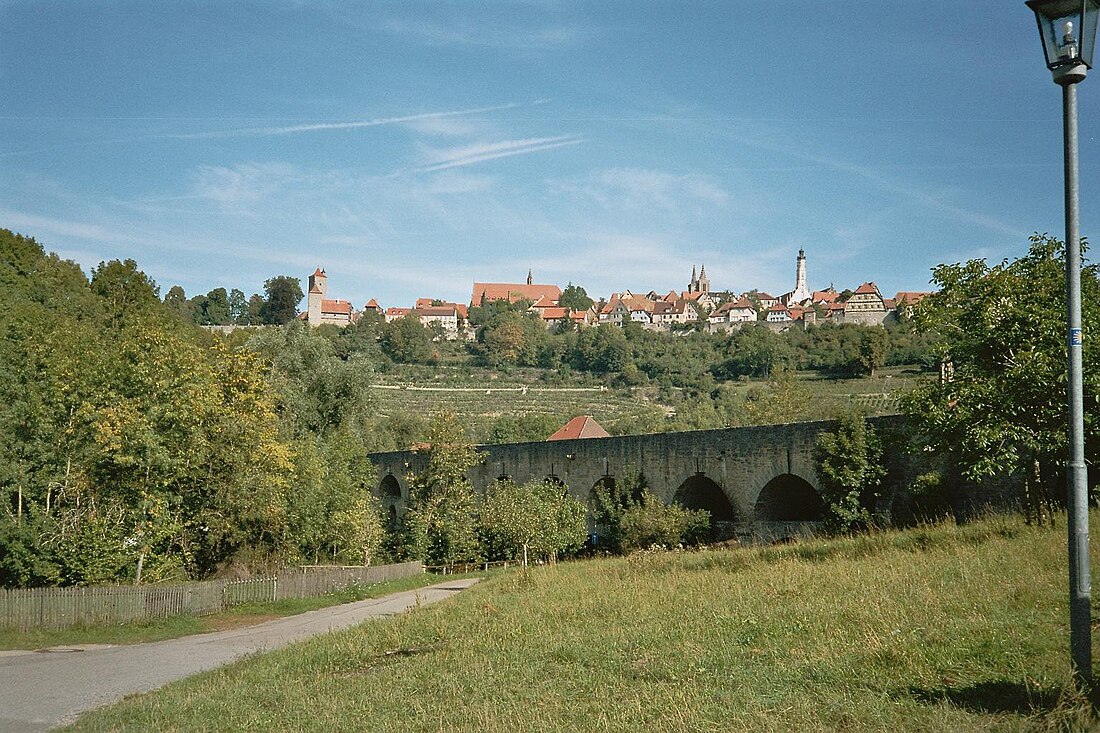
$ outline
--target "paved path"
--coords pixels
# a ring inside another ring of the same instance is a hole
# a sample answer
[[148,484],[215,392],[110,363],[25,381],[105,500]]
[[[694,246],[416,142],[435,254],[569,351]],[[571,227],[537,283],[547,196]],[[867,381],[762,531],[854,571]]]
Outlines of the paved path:
[[81,713],[116,701],[127,695],[153,690],[167,683],[232,662],[251,653],[271,650],[308,637],[356,625],[362,621],[400,614],[415,606],[440,601],[473,584],[478,579],[460,579],[388,596],[321,609],[240,629],[190,636],[166,641],[131,645],[85,647],[80,651],[0,652],[0,733],[44,730],[71,722]]

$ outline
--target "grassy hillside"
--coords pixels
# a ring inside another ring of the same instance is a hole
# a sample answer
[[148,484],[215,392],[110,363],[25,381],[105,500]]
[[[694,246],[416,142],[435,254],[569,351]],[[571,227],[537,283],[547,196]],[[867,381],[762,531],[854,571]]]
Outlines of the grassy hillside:
[[692,553],[643,554],[502,573],[444,604],[306,643],[203,675],[84,717],[77,730],[195,730],[688,731],[1005,731],[1086,728],[1089,707],[1067,690],[1070,677],[1067,650],[1064,527],[1035,529],[1014,519],[992,519],[957,529],[954,525],[775,548],[716,550]]
[[[484,439],[494,421],[504,417],[550,416],[558,427],[577,415],[592,415],[613,434],[660,429],[667,417],[683,409],[682,395],[665,393],[653,388],[615,388],[575,373],[563,384],[549,384],[540,369],[513,370],[507,373],[467,366],[458,370],[442,368],[430,373],[419,367],[396,367],[377,377],[371,391],[381,414],[386,416],[407,415],[425,416],[443,410],[456,413],[470,426],[477,440]],[[913,387],[920,374],[915,367],[895,367],[879,370],[875,377],[848,379],[826,377],[817,372],[798,372],[798,384],[807,390],[807,399],[798,403],[800,412],[791,418],[807,420],[833,417],[846,407],[857,406],[870,416],[896,412],[896,394]],[[754,389],[767,388],[768,380],[746,380],[726,383],[724,389],[743,395]],[[685,429],[670,423],[667,428]]]

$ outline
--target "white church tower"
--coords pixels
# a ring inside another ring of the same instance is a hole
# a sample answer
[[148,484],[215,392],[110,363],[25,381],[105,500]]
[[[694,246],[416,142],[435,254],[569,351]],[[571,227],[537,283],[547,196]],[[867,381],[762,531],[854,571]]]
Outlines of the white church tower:
[[803,249],[800,248],[797,259],[796,268],[796,284],[794,289],[787,298],[787,304],[800,304],[808,300],[811,300],[813,296],[807,285],[806,268],[806,257]]

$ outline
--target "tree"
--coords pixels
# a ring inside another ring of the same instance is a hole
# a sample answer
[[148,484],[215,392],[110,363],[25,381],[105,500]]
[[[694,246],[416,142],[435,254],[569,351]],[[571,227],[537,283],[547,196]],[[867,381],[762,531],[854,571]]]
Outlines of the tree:
[[480,522],[489,544],[496,551],[493,556],[509,559],[521,556],[526,566],[529,553],[552,560],[559,554],[581,547],[586,538],[585,505],[569,495],[566,487],[555,481],[532,481],[520,486],[508,478],[494,483],[487,489],[480,508]]
[[570,282],[563,291],[559,299],[559,306],[569,308],[575,311],[586,311],[591,308],[594,302],[587,294],[584,288],[578,285],[574,285]]
[[880,483],[886,472],[882,464],[882,448],[876,434],[860,413],[852,411],[840,415],[836,430],[820,433],[814,451],[814,461],[825,509],[825,524],[828,529],[839,532],[848,532],[866,528],[870,521]]
[[885,363],[888,344],[887,334],[885,330],[876,327],[872,327],[865,330],[861,335],[859,345],[859,355],[858,360],[859,372],[873,378],[876,370]]
[[237,288],[233,288],[230,292],[228,298],[228,303],[230,322],[237,325],[251,325],[251,316],[248,302],[243,292]]
[[419,559],[430,564],[449,564],[480,559],[480,548],[477,536],[477,501],[467,473],[482,460],[482,454],[474,448],[457,417],[452,413],[443,413],[434,418],[430,426],[426,469],[408,476],[409,507],[402,519],[401,538],[403,554],[412,559]]
[[417,316],[407,315],[382,325],[381,330],[380,345],[384,354],[399,363],[426,363],[432,359],[431,332],[423,326]]
[[164,298],[164,304],[169,311],[175,314],[186,323],[190,323],[194,322],[193,309],[192,304],[187,298],[184,290],[179,284],[171,287]]
[[131,312],[145,309],[159,302],[159,289],[154,281],[138,269],[135,260],[127,259],[123,261],[115,260],[100,263],[98,267],[92,270],[91,290],[102,299],[110,317],[116,321]]
[[226,325],[232,323],[231,309],[228,294],[224,288],[215,288],[206,294],[202,306],[201,325]]
[[298,278],[287,276],[277,276],[267,280],[264,285],[266,296],[261,313],[262,323],[270,325],[281,325],[289,322],[297,316],[297,307],[304,295]]
[[[1027,256],[990,266],[983,260],[935,267],[932,278],[940,291],[922,301],[912,313],[917,327],[935,334],[934,352],[945,366],[943,380],[923,383],[902,402],[917,427],[919,443],[943,458],[950,472],[976,482],[996,477],[1024,476],[1026,494],[1041,501],[1046,481],[1056,474],[1067,449],[1064,243],[1046,235],[1034,235]],[[1100,323],[1100,285],[1095,264],[1082,269],[1083,323]],[[1084,339],[1084,388],[1086,395],[1100,394],[1100,359],[1093,339]],[[1086,457],[1095,459],[1100,438],[1100,407],[1094,399],[1085,400]]]

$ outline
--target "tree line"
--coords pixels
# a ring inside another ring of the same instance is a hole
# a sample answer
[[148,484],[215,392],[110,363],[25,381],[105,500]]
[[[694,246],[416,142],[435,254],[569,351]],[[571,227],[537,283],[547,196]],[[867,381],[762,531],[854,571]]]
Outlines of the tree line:
[[[156,283],[128,260],[101,263],[88,275],[28,238],[0,229],[0,585],[83,584],[209,577],[238,565],[254,569],[300,562],[357,562],[410,558],[446,561],[575,551],[584,541],[577,517],[590,515],[611,547],[626,549],[660,537],[687,543],[700,537],[701,518],[665,508],[645,492],[644,477],[579,509],[560,487],[502,485],[483,495],[472,495],[448,451],[469,458],[475,450],[463,425],[411,415],[380,416],[369,387],[377,371],[396,361],[401,339],[416,329],[369,319],[346,329],[312,329],[299,322],[222,337],[198,328],[161,298]],[[487,364],[500,357],[549,365],[548,372],[579,369],[615,384],[646,384],[680,392],[683,406],[674,419],[632,428],[728,424],[744,418],[745,409],[796,415],[800,394],[789,367],[839,368],[866,351],[881,360],[919,358],[944,364],[944,379],[930,378],[905,400],[921,453],[938,461],[911,489],[948,500],[958,484],[1024,475],[1039,512],[1056,497],[1064,450],[1064,249],[1059,241],[1038,235],[1026,256],[991,266],[983,261],[940,266],[933,274],[940,291],[916,308],[912,322],[877,332],[827,325],[781,334],[751,327],[727,335],[699,334],[671,337],[630,328],[602,327],[551,334],[514,306],[499,304],[474,315],[483,326],[474,357]],[[822,449],[822,482],[850,528],[867,521],[876,483],[873,439],[852,435]],[[441,452],[427,474],[409,477],[409,512],[397,519],[380,514],[368,453],[406,447],[425,438]],[[1085,335],[1087,457],[1093,462],[1100,447],[1097,353]],[[1095,267],[1088,266],[1083,284],[1086,329],[1100,317],[1100,288]],[[751,374],[771,374],[767,396],[730,396],[729,382]],[[859,475],[844,472],[859,457]]]

